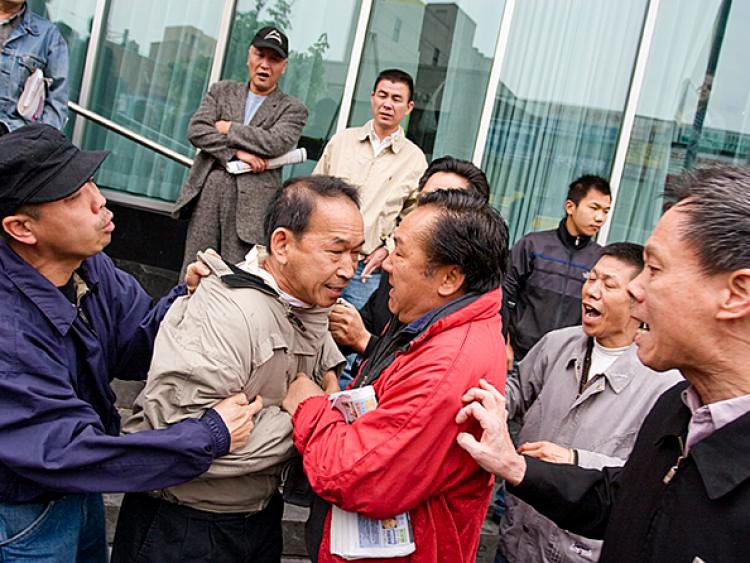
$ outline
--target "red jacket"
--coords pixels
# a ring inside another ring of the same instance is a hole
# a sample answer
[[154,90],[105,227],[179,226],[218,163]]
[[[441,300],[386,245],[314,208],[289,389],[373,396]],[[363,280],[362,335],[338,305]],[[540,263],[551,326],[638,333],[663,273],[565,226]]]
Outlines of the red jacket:
[[[456,442],[457,433],[468,430],[478,437],[481,432],[476,421],[459,427],[454,419],[462,405],[461,396],[482,377],[501,390],[505,385],[505,358],[500,319],[501,289],[486,294],[461,309],[437,321],[411,343],[406,351],[399,354],[374,383],[379,406],[348,426],[338,411],[331,409],[327,397],[311,397],[300,405],[293,419],[295,445],[303,455],[305,470],[315,492],[326,500],[346,510],[381,519],[406,511],[410,511],[417,550],[409,557],[383,560],[392,563],[400,561],[457,563],[474,561],[492,486],[492,476],[481,469]],[[330,553],[330,515],[329,511],[319,554],[319,562],[344,561]]]

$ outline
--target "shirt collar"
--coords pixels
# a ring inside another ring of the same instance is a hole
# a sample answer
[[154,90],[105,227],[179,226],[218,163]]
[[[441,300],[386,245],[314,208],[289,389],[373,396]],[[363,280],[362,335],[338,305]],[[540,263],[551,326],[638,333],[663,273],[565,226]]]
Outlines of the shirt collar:
[[[641,369],[642,365],[637,358],[636,346],[633,342],[622,355],[615,360],[603,374],[608,383],[615,393],[619,394],[632,380],[636,370]],[[580,378],[582,375],[582,371],[587,347],[588,337],[583,331],[581,326],[581,333],[582,337],[578,346],[572,348],[566,366],[568,368],[574,367],[576,375]],[[590,374],[591,377],[598,374]]]
[[[387,138],[392,138],[391,144],[389,145],[392,151],[397,154],[402,148],[404,141],[403,129],[400,127],[393,133],[381,142],[385,142]],[[373,120],[370,120],[362,126],[359,130],[356,138],[362,142],[366,141],[370,143],[370,134],[374,135],[374,129]]]
[[[0,267],[21,292],[37,307],[62,336],[66,335],[77,316],[77,310],[57,287],[19,256],[4,242],[0,242]],[[88,263],[90,259],[86,259],[76,272],[85,283],[89,291],[95,291],[99,281],[95,269],[90,267]]]
[[315,307],[283,291],[279,286],[276,280],[271,273],[261,266],[267,255],[265,247],[261,245],[255,245],[246,255],[244,261],[237,265],[239,268],[260,277],[279,294],[279,298],[284,302],[293,307],[303,309],[309,309]]

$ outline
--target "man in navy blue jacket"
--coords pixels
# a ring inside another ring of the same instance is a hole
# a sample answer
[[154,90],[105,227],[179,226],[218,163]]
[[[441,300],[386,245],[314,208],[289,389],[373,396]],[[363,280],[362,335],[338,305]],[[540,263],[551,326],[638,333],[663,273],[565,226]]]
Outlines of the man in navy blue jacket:
[[244,394],[223,400],[201,418],[178,423],[166,429],[121,436],[111,379],[145,379],[158,325],[173,300],[187,292],[181,284],[155,305],[134,278],[116,268],[102,250],[109,243],[114,226],[106,202],[91,178],[108,153],[80,151],[52,126],[32,124],[0,137],[0,234],[0,379],[0,560],[106,561],[102,492],[153,490],[190,480],[205,471],[214,459],[246,443],[260,400],[249,406]]

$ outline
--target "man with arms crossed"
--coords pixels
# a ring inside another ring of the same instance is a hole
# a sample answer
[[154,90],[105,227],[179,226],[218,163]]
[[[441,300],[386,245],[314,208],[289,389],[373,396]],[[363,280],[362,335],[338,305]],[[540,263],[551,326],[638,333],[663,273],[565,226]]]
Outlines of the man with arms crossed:
[[[245,83],[225,80],[213,84],[193,116],[188,129],[188,139],[199,150],[174,209],[174,216],[189,219],[183,268],[194,260],[197,252],[210,247],[216,249],[229,263],[239,262],[254,245],[263,242],[263,219],[267,206],[275,191],[281,184],[281,169],[266,170],[266,160],[287,153],[298,141],[307,118],[307,109],[299,100],[284,93],[278,88],[278,83],[287,68],[288,39],[277,27],[263,27],[254,37],[248,52],[249,81]],[[240,160],[251,166],[252,172],[234,175],[226,171],[225,166],[231,160]]]
[[663,393],[645,420],[625,467],[591,470],[569,465],[552,464],[516,453],[507,431],[504,401],[499,392],[486,382],[465,395],[468,405],[457,414],[458,424],[475,417],[484,429],[480,442],[468,434],[460,434],[458,441],[482,466],[512,484],[510,491],[567,530],[604,541],[600,561],[742,562],[750,551],[750,370],[750,244],[750,170],[742,168],[720,168],[694,171],[666,189],[668,199],[675,202],[659,221],[645,247],[645,269],[627,286],[634,301],[633,317],[649,327],[636,337],[640,361],[658,371],[678,368],[687,381]]

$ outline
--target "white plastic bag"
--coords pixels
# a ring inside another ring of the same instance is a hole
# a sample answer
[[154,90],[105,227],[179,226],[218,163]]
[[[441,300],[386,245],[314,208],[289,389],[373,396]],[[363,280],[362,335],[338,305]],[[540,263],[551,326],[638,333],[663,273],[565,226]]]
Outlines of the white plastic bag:
[[45,78],[41,69],[36,69],[27,79],[20,97],[17,104],[17,110],[20,116],[29,121],[37,121],[41,116],[44,107],[46,96],[46,90],[52,79]]

